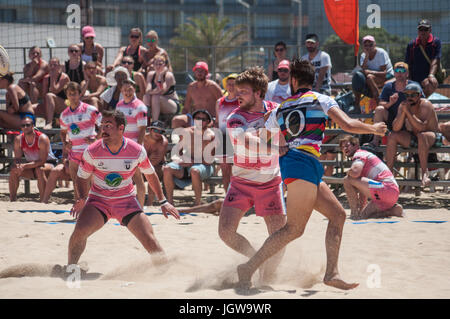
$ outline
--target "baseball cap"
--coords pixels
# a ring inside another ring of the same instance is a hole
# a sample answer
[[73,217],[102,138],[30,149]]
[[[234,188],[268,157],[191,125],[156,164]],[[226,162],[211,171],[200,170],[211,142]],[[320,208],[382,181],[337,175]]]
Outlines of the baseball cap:
[[315,34],[307,34],[306,37],[305,42],[311,42],[315,43],[319,41],[319,39],[317,35]]
[[166,130],[165,127],[164,123],[163,122],[158,120],[159,121],[155,121],[151,122],[150,126],[148,127],[151,129],[155,128],[156,129],[164,131]]
[[94,29],[92,26],[86,26],[82,28],[82,36],[85,37],[96,37]]
[[365,35],[367,36],[363,37],[362,42],[364,43],[366,41],[375,42],[375,38],[371,35]]
[[222,85],[225,90],[227,90],[227,80],[230,79],[235,79],[239,76],[238,75],[237,73],[232,73],[225,77],[222,81]]
[[404,91],[406,92],[407,91],[411,91],[419,93],[423,92],[422,91],[420,85],[417,83],[410,83],[408,84],[407,84]]
[[422,27],[431,28],[431,24],[429,20],[425,19],[421,19],[418,24],[418,25],[417,29],[418,28]]
[[408,64],[404,62],[400,62],[402,61],[395,63],[394,65],[394,69],[400,67],[400,68],[404,68],[408,71],[409,69]]
[[212,122],[213,119],[210,113],[205,109],[201,109],[194,111],[192,114],[192,118],[196,118],[195,117],[198,113],[202,113],[206,114],[209,118],[209,122]]
[[290,63],[289,61],[285,59],[286,60],[282,60],[278,65],[277,70],[281,68],[284,68],[290,70]]
[[200,61],[198,62],[197,62],[193,68],[194,73],[197,69],[202,69],[206,71],[207,73],[209,72],[208,65],[206,62]]

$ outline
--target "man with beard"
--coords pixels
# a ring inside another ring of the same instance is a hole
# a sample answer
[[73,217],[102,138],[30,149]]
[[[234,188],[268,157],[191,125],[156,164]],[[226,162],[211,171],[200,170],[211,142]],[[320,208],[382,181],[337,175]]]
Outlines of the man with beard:
[[264,99],[267,101],[272,101],[278,103],[282,102],[291,96],[291,92],[289,82],[289,60],[282,60],[278,65],[277,69],[278,79],[270,82],[268,84],[267,92]]
[[199,61],[193,68],[195,81],[189,84],[187,91],[182,115],[175,116],[172,120],[172,127],[173,129],[181,127],[187,128],[193,125],[193,118],[192,113],[196,110],[203,109],[208,111],[215,120],[216,114],[216,109],[215,111],[216,102],[222,95],[222,91],[219,85],[215,82],[207,78],[209,71],[207,62]]
[[429,149],[433,146],[436,140],[436,133],[439,129],[437,115],[432,103],[425,98],[421,98],[422,91],[420,86],[416,83],[410,83],[405,88],[404,92],[406,99],[399,106],[397,115],[393,122],[393,131],[389,137],[387,144],[386,155],[386,161],[389,168],[392,172],[396,156],[398,143],[404,147],[417,147],[422,176],[422,186],[427,186],[431,183],[427,166],[428,162]]
[[[151,224],[145,214],[142,214],[142,207],[137,200],[134,186],[131,180],[138,166],[156,194],[164,217],[172,216],[179,220],[179,213],[165,198],[158,178],[148,158],[143,146],[123,136],[126,125],[126,120],[123,112],[117,111],[103,111],[101,124],[102,138],[93,143],[84,151],[77,175],[76,187],[80,196],[71,210],[71,214],[78,220],[69,242],[68,265],[77,264],[81,255],[85,249],[88,237],[101,228],[111,218],[118,220],[120,224],[128,228],[150,254],[154,257],[162,256],[163,251],[154,234]],[[89,181],[94,175],[92,186],[89,191]]]
[[302,60],[307,60],[314,66],[315,70],[315,79],[313,85],[313,91],[328,95],[331,95],[331,70],[332,66],[331,61],[329,54],[319,49],[319,37],[315,34],[307,34],[305,44],[308,53],[302,57]]
[[[392,216],[403,217],[403,210],[401,205],[397,204],[399,193],[399,187],[393,175],[387,166],[377,156],[366,150],[360,149],[359,141],[358,137],[346,136],[339,143],[341,149],[347,158],[351,158],[353,162],[344,179],[344,186],[351,211],[350,219],[384,218]],[[371,200],[367,205],[366,202],[369,197]]]
[[[14,138],[14,159],[9,178],[10,201],[16,201],[17,197],[17,192],[20,177],[31,178],[36,178],[41,199],[43,198],[46,181],[46,177],[43,170],[47,169],[50,170],[56,163],[56,159],[51,149],[50,141],[46,134],[36,131],[34,127],[34,118],[30,115],[25,115],[21,121],[22,133]],[[26,163],[19,163],[23,156],[25,156]]]
[[[278,104],[273,102],[263,100],[267,89],[268,78],[261,67],[252,67],[240,74],[236,80],[239,107],[229,115],[227,122],[227,130],[234,148],[234,160],[232,170],[231,182],[222,206],[219,219],[219,236],[228,246],[244,256],[250,257],[257,251],[246,238],[237,232],[240,220],[249,209],[254,206],[256,215],[262,217],[266,224],[269,235],[275,232],[285,224],[286,218],[280,172],[278,161],[278,153],[268,147],[267,151],[262,150],[257,135],[259,130],[264,127],[264,114],[277,108]],[[267,263],[261,274],[261,279],[265,282],[271,280],[284,252],[281,252]]]
[[[61,113],[60,120],[61,132],[60,130],[61,139],[64,148],[69,148],[68,156],[69,164],[69,171],[73,182],[76,183],[78,167],[79,167],[84,150],[93,142],[96,140],[97,136],[96,129],[99,125],[101,120],[101,116],[97,109],[93,106],[80,101],[81,95],[81,86],[75,82],[70,82],[65,91],[70,105]],[[79,198],[76,187],[75,189],[75,199]]]

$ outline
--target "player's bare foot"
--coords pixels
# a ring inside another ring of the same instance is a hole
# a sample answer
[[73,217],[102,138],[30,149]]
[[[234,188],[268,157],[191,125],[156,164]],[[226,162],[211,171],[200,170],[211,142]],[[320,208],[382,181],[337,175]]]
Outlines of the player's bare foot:
[[393,216],[400,217],[404,217],[404,214],[402,205],[398,204],[396,204],[391,208],[391,212]]
[[347,283],[345,282],[337,276],[334,277],[329,279],[324,279],[324,284],[340,289],[344,290],[348,290],[356,288],[358,285],[359,287],[359,283]]
[[242,264],[237,266],[238,280],[236,287],[240,289],[250,289],[251,285],[251,275],[247,268],[245,264]]

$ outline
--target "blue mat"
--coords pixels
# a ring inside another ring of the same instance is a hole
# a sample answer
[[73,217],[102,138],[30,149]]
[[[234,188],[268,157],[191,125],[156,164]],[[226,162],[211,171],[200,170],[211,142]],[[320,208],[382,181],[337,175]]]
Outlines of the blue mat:
[[[36,210],[8,210],[8,212],[14,212],[16,211],[20,213],[30,213],[34,212],[41,213],[50,213],[59,214],[66,213],[70,213],[70,210],[38,210],[34,209]],[[160,212],[145,212],[145,215],[149,216],[152,215],[162,215],[162,213]],[[180,213],[179,212],[180,216],[186,215],[197,216],[197,214],[193,213]]]

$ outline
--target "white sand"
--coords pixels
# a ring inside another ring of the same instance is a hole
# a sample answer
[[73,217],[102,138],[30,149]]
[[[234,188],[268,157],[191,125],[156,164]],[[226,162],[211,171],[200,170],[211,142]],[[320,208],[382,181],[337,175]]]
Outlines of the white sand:
[[[87,248],[80,260],[89,263],[91,272],[104,274],[98,280],[80,281],[80,288],[71,288],[63,279],[46,277],[0,278],[0,298],[163,298],[167,299],[192,298],[297,298],[450,298],[450,214],[447,208],[433,209],[407,209],[405,218],[371,220],[363,224],[355,224],[350,219],[346,222],[339,261],[341,276],[348,281],[361,283],[358,288],[345,292],[325,285],[321,282],[325,271],[325,233],[327,222],[320,214],[314,212],[303,236],[288,245],[285,256],[277,272],[279,276],[271,286],[273,290],[263,290],[255,295],[245,296],[226,284],[236,281],[236,266],[247,259],[230,250],[217,235],[218,217],[206,214],[184,215],[179,222],[172,218],[167,220],[161,215],[149,216],[157,237],[170,260],[170,264],[163,266],[154,266],[145,250],[126,228],[115,225],[117,221],[111,220],[88,240]],[[70,210],[71,205],[41,204],[33,202],[0,202],[0,272],[10,266],[29,263],[50,264],[66,264],[68,242],[74,226],[69,214],[38,213],[20,213],[16,210],[34,210],[47,209]],[[242,219],[239,231],[246,236],[255,247],[259,247],[268,235],[262,219],[253,215]],[[425,223],[413,222],[432,220],[449,221],[445,223]],[[158,212],[157,208],[149,207],[145,212]],[[254,282],[259,278],[257,272],[253,278]]]

